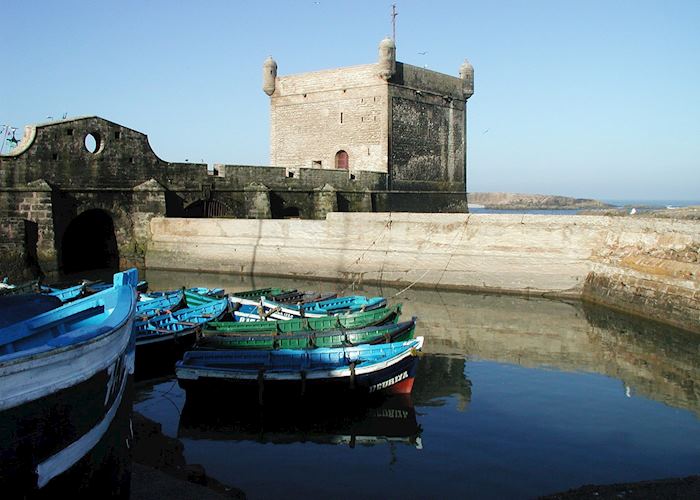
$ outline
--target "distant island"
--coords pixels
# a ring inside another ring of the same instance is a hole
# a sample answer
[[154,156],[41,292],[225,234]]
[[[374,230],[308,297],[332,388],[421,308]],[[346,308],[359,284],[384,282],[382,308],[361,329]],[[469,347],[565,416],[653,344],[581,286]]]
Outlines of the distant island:
[[492,209],[521,210],[575,210],[606,209],[613,208],[614,206],[597,200],[550,195],[489,192],[474,192],[467,195],[469,205]]

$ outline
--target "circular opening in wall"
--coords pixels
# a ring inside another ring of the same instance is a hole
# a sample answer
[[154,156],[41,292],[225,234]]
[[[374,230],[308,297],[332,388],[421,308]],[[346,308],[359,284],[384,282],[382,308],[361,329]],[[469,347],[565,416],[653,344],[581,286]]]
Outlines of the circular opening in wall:
[[96,154],[100,149],[101,143],[99,134],[95,133],[88,133],[85,137],[84,143],[87,151],[91,153]]

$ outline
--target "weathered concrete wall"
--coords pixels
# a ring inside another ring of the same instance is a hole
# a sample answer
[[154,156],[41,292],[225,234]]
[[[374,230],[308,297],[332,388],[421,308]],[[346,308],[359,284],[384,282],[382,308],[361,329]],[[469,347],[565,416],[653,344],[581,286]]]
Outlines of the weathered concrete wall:
[[700,332],[700,265],[697,260],[700,237],[700,222],[582,216],[415,214],[387,213],[370,214],[330,213],[325,221],[297,220],[199,220],[155,218],[151,221],[152,239],[146,253],[146,268],[161,268],[280,275],[366,282],[394,283],[443,288],[454,288],[584,298]]

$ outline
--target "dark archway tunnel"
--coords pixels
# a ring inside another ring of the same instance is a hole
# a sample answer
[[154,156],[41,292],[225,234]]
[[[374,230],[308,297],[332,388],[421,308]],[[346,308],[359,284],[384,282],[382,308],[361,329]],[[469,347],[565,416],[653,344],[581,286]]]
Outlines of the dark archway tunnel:
[[96,269],[118,269],[119,263],[119,255],[112,218],[104,210],[93,209],[84,212],[71,221],[66,229],[61,246],[61,266],[64,273],[68,273]]

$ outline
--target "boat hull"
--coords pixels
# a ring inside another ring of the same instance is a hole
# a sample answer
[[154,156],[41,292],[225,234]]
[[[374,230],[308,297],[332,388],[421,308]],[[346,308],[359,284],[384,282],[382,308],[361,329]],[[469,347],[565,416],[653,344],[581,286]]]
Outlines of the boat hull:
[[416,321],[415,317],[410,321],[401,323],[347,330],[311,331],[302,331],[292,334],[266,334],[248,335],[235,333],[231,334],[214,331],[203,331],[201,336],[197,343],[197,348],[212,349],[304,349],[320,347],[329,348],[336,348],[361,344],[375,344],[396,342],[408,340],[413,337]]
[[207,330],[216,330],[221,332],[253,334],[258,333],[293,333],[307,330],[322,331],[345,328],[345,329],[378,326],[393,323],[397,323],[402,311],[402,305],[398,304],[389,308],[382,308],[371,311],[317,318],[300,318],[270,321],[244,321],[212,322],[208,324]]
[[129,497],[131,469],[131,417],[135,354],[135,339],[133,333],[136,269],[115,275],[114,288],[39,315],[0,331],[2,350],[0,362],[0,489],[4,498],[55,498],[59,495],[82,498]]
[[[261,404],[269,398],[275,399],[292,397],[317,398],[338,398],[342,400],[347,398],[380,396],[410,393],[417,368],[418,354],[415,349],[407,349],[389,359],[365,366],[361,364],[347,368],[334,369],[326,371],[312,371],[294,370],[271,372],[244,370],[237,366],[227,366],[225,360],[227,352],[220,352],[221,359],[208,364],[202,363],[188,363],[187,357],[176,365],[176,373],[179,385],[187,392],[187,398],[210,397],[221,397],[221,393],[230,394],[234,393],[242,398],[255,399]],[[197,354],[214,360],[219,352],[211,351]],[[417,350],[422,346],[422,338],[418,337]]]
[[[128,498],[131,472],[131,419],[134,367],[134,346],[130,320],[118,331],[111,333],[111,338],[93,353],[85,350],[76,353],[73,363],[78,366],[82,357],[94,357],[114,351],[117,357],[57,391],[46,390],[44,394],[0,411],[0,485],[4,498],[54,498],[60,494],[94,498],[117,497]],[[25,376],[31,377],[34,370],[65,371],[66,359],[57,364],[40,364],[27,372]]]

